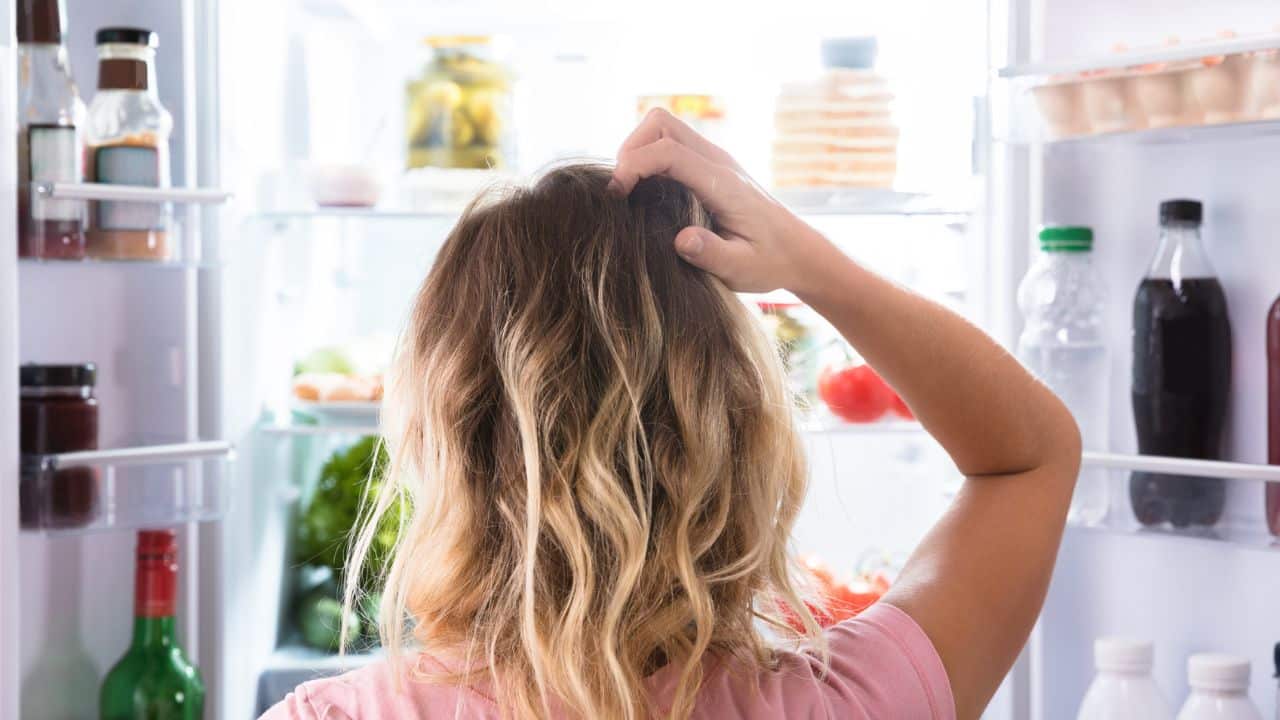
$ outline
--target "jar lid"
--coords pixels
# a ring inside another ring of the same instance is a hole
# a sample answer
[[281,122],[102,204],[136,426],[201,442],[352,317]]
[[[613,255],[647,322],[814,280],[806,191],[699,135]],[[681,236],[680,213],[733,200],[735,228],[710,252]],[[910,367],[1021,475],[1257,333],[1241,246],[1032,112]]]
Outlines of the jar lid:
[[44,365],[38,364],[25,364],[20,367],[20,386],[25,387],[61,387],[94,386],[96,381],[96,364],[92,363],[76,364]]
[[1137,673],[1150,673],[1153,663],[1153,647],[1151,642],[1127,637],[1100,637],[1095,640],[1094,647],[1095,666],[1098,670]]
[[463,46],[486,45],[490,43],[492,38],[488,35],[470,35],[461,34],[457,35],[432,35],[428,36],[423,39],[424,44],[436,49],[443,48],[449,48]]
[[840,37],[824,39],[821,44],[821,56],[824,67],[834,68],[868,70],[874,67],[878,52],[878,39],[873,36],[862,36],[858,37]]
[[17,4],[17,38],[20,43],[58,44],[62,42],[64,22],[62,4],[59,0],[20,0]]
[[134,27],[106,27],[98,30],[95,37],[96,45],[111,44],[116,43],[138,45],[154,48],[158,47],[158,34],[146,29]]
[[1247,659],[1231,655],[1215,653],[1192,654],[1188,659],[1188,680],[1191,687],[1195,689],[1230,691],[1245,691],[1249,685],[1250,665]]

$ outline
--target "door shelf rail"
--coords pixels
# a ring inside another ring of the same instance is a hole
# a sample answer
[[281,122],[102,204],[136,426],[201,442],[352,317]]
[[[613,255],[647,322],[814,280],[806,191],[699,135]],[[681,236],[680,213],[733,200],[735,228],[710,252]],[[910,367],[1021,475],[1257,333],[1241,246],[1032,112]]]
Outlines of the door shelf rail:
[[234,447],[225,441],[198,441],[182,443],[23,456],[20,476],[20,513],[23,530],[62,534],[72,534],[147,527],[168,527],[189,522],[213,521],[222,518],[229,495],[230,467],[235,455]]
[[1242,480],[1280,482],[1280,465],[1265,465],[1234,462],[1140,455],[1133,455],[1087,451],[1083,453],[1082,465],[1113,470],[1125,470],[1195,477],[1209,477],[1230,480]]
[[151,203],[210,204],[216,205],[225,203],[233,196],[231,192],[215,188],[164,188],[93,183],[37,182],[32,184],[36,193],[43,199],[88,200]]
[[[1268,531],[1262,483],[1280,483],[1280,466],[1221,461],[1097,452],[1084,452],[1082,460],[1082,481],[1102,482],[1106,487],[1109,507],[1105,515],[1095,521],[1073,520],[1069,523],[1072,533],[1117,535],[1177,542],[1207,542],[1220,546],[1233,546],[1262,550],[1280,550],[1280,540]],[[1138,520],[1130,500],[1130,473],[1147,473],[1164,477],[1158,481],[1170,488],[1184,477],[1188,482],[1204,483],[1206,478],[1221,480],[1224,497],[1221,510],[1213,525],[1175,525],[1168,522],[1146,525]]]

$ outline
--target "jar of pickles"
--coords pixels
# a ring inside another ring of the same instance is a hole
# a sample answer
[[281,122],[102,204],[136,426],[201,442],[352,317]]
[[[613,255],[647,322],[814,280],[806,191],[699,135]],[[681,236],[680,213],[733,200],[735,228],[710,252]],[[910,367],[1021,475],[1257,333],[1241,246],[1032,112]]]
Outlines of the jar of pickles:
[[512,72],[500,58],[497,45],[489,36],[431,36],[424,41],[431,49],[431,57],[421,73],[406,84],[406,114],[407,168],[426,167],[486,169],[504,167],[514,160],[512,127]]

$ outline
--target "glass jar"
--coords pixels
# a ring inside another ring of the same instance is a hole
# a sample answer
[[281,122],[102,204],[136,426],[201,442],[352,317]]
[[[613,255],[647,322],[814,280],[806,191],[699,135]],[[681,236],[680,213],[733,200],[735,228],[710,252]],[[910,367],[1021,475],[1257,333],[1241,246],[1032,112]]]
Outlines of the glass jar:
[[[99,64],[98,90],[89,107],[88,148],[85,171],[89,182],[163,188],[170,187],[169,140],[173,123],[170,113],[160,103],[156,81],[155,62],[158,34],[145,29],[117,27],[100,29],[96,36]],[[86,239],[86,252],[90,257],[135,260],[168,260],[172,255],[168,231],[170,223],[169,210],[164,203],[144,202],[96,201],[90,207],[90,229]]]
[[506,167],[514,160],[512,124],[512,72],[502,60],[494,42],[487,36],[431,36],[424,41],[432,48],[432,56],[421,74],[406,84],[406,120],[407,168],[426,167],[486,169]]
[[642,119],[651,109],[662,108],[682,120],[700,134],[718,143],[723,142],[725,123],[725,103],[718,97],[706,94],[662,94],[660,95],[641,95],[637,101],[637,119]]
[[25,458],[20,484],[21,519],[24,526],[49,527],[76,527],[86,525],[95,516],[98,505],[98,478],[95,468],[81,467],[45,471],[39,462],[42,455],[98,449],[98,402],[94,395],[96,367],[93,363],[71,365],[23,365],[20,369],[20,449]]
[[85,108],[71,73],[67,49],[63,43],[65,14],[60,0],[21,0],[17,6],[18,64],[18,256],[45,259],[82,259],[85,251],[82,201],[33,196],[31,184],[41,182],[80,182],[82,175],[83,139]]
[[802,411],[810,407],[816,398],[816,384],[819,340],[816,314],[799,302],[759,301],[758,305],[768,335],[775,342],[786,369],[790,386]]

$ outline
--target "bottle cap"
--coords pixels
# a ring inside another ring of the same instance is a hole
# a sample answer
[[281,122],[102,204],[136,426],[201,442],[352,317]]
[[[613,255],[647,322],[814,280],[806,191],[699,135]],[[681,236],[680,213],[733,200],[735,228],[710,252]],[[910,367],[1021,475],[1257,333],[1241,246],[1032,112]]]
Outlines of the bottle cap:
[[1082,226],[1044,226],[1038,234],[1041,250],[1047,252],[1090,252],[1093,244],[1093,233],[1091,228]]
[[1192,654],[1188,659],[1188,682],[1193,689],[1232,691],[1244,691],[1249,687],[1250,665],[1248,660],[1232,655],[1213,653]]
[[154,48],[158,47],[158,34],[147,29],[132,27],[106,27],[97,31],[95,39],[97,45],[120,43],[125,44],[139,45]]
[[1200,201],[1191,199],[1172,199],[1161,202],[1159,208],[1159,218],[1162,225],[1173,223],[1185,223],[1197,225],[1201,224],[1203,216],[1203,206]]
[[53,365],[25,364],[20,367],[20,387],[65,387],[94,386],[96,381],[96,365],[92,363],[62,364]]
[[1138,673],[1150,673],[1153,663],[1153,647],[1151,642],[1127,637],[1100,637],[1095,640],[1094,647],[1095,666],[1099,670]]
[[174,554],[177,550],[176,531],[172,529],[164,529],[160,530],[139,530],[138,535],[137,555],[157,555]]
[[821,46],[821,55],[823,67],[830,68],[859,69],[865,70],[873,68],[878,55],[878,42],[876,37],[872,36],[829,38],[823,40]]
[[16,10],[17,19],[16,32],[18,42],[23,43],[61,44],[63,36],[63,13],[61,0],[18,0]]

